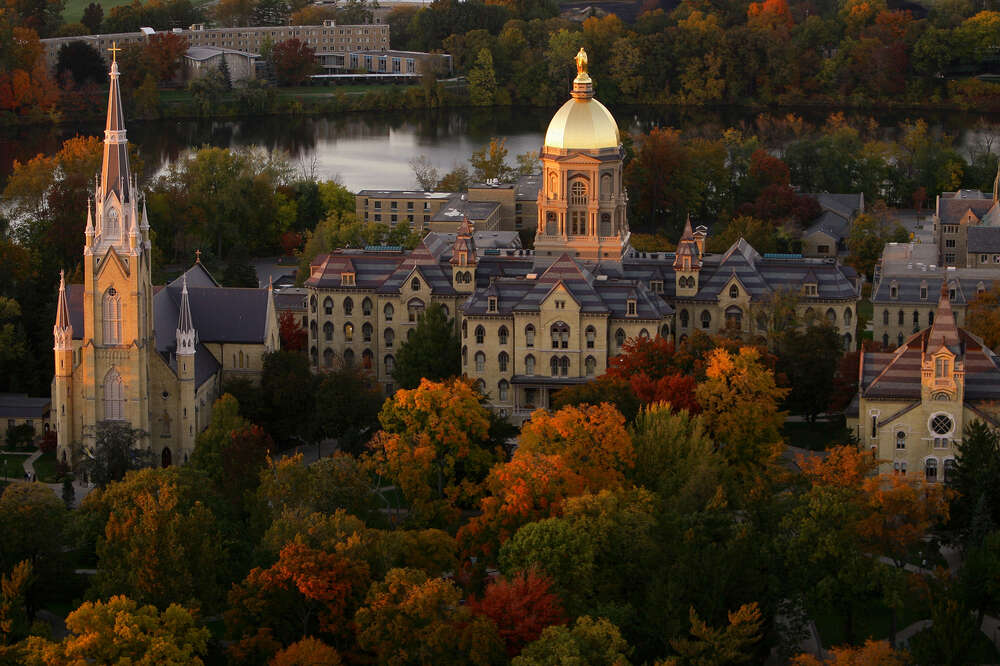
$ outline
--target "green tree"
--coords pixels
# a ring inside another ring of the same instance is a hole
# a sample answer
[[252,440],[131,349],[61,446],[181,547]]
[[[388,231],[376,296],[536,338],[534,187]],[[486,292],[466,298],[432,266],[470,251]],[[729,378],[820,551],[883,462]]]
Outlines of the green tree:
[[137,444],[142,432],[134,429],[127,422],[102,421],[97,423],[97,431],[93,450],[85,450],[84,467],[89,475],[91,481],[102,487],[111,482],[123,479],[128,471],[146,468],[153,466],[153,453],[146,448]]
[[487,182],[493,180],[501,182],[509,182],[515,173],[506,160],[508,153],[506,146],[506,137],[501,138],[493,137],[488,144],[475,151],[470,159],[470,163],[473,169],[473,178],[475,182]]
[[7,662],[11,651],[8,647],[26,637],[29,630],[29,617],[27,607],[27,599],[32,580],[33,569],[30,562],[26,560],[15,565],[9,575],[3,574],[0,578],[0,660]]
[[814,423],[818,415],[829,410],[834,384],[834,378],[843,350],[843,342],[833,326],[824,321],[817,325],[809,325],[805,330],[795,329],[786,332],[778,342],[778,368],[789,380],[791,387],[786,399],[786,404],[790,411],[806,416],[809,421]]
[[956,453],[953,470],[946,482],[949,487],[957,492],[957,497],[952,501],[950,516],[950,528],[958,534],[968,547],[978,546],[982,539],[1000,525],[1000,434],[986,423],[977,419],[966,425],[961,441],[956,441]]
[[240,416],[240,404],[230,393],[224,393],[212,405],[212,417],[208,426],[197,436],[195,449],[191,456],[190,464],[193,468],[201,470],[218,486],[222,486],[223,474],[223,453],[232,433],[247,426],[249,422]]
[[192,612],[173,602],[161,612],[151,604],[142,606],[124,596],[113,596],[107,601],[86,602],[66,617],[66,625],[71,635],[56,643],[35,636],[27,640],[24,650],[28,664],[91,663],[179,666],[200,665],[204,663],[200,657],[206,654],[210,633],[207,628],[198,626]]
[[880,220],[869,214],[864,214],[857,217],[852,224],[848,235],[847,242],[849,253],[847,263],[866,276],[871,276],[875,265],[879,260],[886,243],[891,242],[907,242],[910,238],[905,229],[898,222],[887,220]]
[[497,92],[497,85],[492,54],[488,49],[484,48],[479,51],[475,65],[468,74],[470,102],[475,106],[493,106]]
[[188,84],[187,88],[201,116],[211,116],[220,104],[225,90],[225,85],[218,70],[210,70],[203,75],[192,79]]
[[454,321],[448,318],[440,304],[432,303],[419,315],[417,325],[399,347],[397,354],[393,377],[402,389],[415,389],[423,379],[438,381],[459,375],[461,371],[461,355],[460,342],[455,329]]
[[628,666],[632,650],[615,625],[606,619],[581,616],[570,626],[550,626],[545,629],[538,640],[524,648],[520,656],[513,658],[512,666],[560,666],[566,664],[578,664],[582,666]]
[[339,450],[357,454],[377,427],[379,411],[383,401],[381,392],[362,371],[354,368],[344,368],[329,372],[320,377],[315,392],[315,439],[337,438]]
[[710,627],[699,618],[693,606],[690,610],[691,631],[692,639],[677,639],[671,641],[672,646],[681,656],[681,663],[696,666],[711,666],[723,664],[736,664],[750,662],[754,656],[751,648],[760,641],[763,621],[760,611],[756,604],[742,605],[736,612],[728,614],[729,624],[725,628],[717,629]]
[[57,591],[64,576],[67,563],[63,549],[64,533],[67,523],[67,511],[65,505],[46,485],[18,482],[7,486],[0,498],[0,525],[4,538],[0,543],[0,572],[10,572],[22,561],[30,562],[33,572],[33,584],[26,592],[25,599],[31,615],[41,602]]
[[260,424],[279,444],[286,445],[305,442],[313,432],[315,377],[310,369],[308,356],[297,352],[281,350],[265,354],[261,382],[262,395],[269,397],[262,403]]

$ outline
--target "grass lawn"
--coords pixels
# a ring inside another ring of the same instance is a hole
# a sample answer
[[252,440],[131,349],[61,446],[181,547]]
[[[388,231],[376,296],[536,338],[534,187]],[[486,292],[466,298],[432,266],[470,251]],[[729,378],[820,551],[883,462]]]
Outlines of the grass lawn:
[[0,454],[0,478],[8,479],[11,481],[24,481],[24,475],[23,462],[27,459],[28,455],[6,454]]
[[56,483],[56,469],[57,459],[55,453],[47,453],[41,455],[34,463],[34,468],[39,481],[47,483]]
[[829,421],[818,420],[813,424],[806,422],[786,422],[781,429],[786,444],[810,450],[824,450],[834,446],[848,444],[850,433],[846,426],[842,417]]
[[871,301],[867,299],[858,301],[857,306],[857,313],[859,317],[864,319],[867,321],[871,321],[873,316],[873,305]]

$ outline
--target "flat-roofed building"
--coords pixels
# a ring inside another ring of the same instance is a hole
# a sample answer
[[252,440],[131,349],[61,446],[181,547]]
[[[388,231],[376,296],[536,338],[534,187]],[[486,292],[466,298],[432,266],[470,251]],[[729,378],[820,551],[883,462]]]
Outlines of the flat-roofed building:
[[415,231],[430,231],[432,218],[455,194],[448,192],[431,192],[416,190],[383,190],[368,189],[359,191],[355,196],[357,220],[361,222],[383,223],[393,228],[399,224],[405,224]]

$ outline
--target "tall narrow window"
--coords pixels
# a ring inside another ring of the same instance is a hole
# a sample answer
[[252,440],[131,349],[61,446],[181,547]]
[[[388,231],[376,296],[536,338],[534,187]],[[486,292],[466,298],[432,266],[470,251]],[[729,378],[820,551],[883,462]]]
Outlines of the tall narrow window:
[[509,334],[506,326],[501,326],[498,332],[499,344],[502,345],[506,345],[508,342],[508,338]]
[[525,345],[528,347],[534,347],[535,330],[534,325],[528,324],[525,329]]
[[104,386],[105,420],[124,420],[124,388],[122,379],[116,369],[112,368],[105,377]]
[[104,344],[113,345],[121,344],[121,322],[122,308],[120,298],[116,290],[112,287],[105,292],[103,304]]

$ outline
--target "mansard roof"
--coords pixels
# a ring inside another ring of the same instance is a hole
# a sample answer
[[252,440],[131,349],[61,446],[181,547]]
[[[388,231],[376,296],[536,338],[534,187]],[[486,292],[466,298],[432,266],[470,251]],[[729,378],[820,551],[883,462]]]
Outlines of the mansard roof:
[[983,227],[969,227],[967,237],[967,253],[996,253],[1000,252],[1000,227],[994,226],[985,226]]
[[[981,284],[984,289],[989,289],[995,280],[1000,280],[1000,271],[983,269],[967,269],[943,270],[916,271],[905,275],[887,275],[882,277],[875,287],[872,297],[873,304],[885,306],[894,305],[924,305],[933,304],[936,290],[942,279],[946,279],[950,287],[955,288],[955,296],[949,300],[954,304],[965,305],[977,296]],[[897,298],[891,297],[891,286],[897,286]],[[926,288],[927,297],[921,299],[920,294],[922,288]]]

